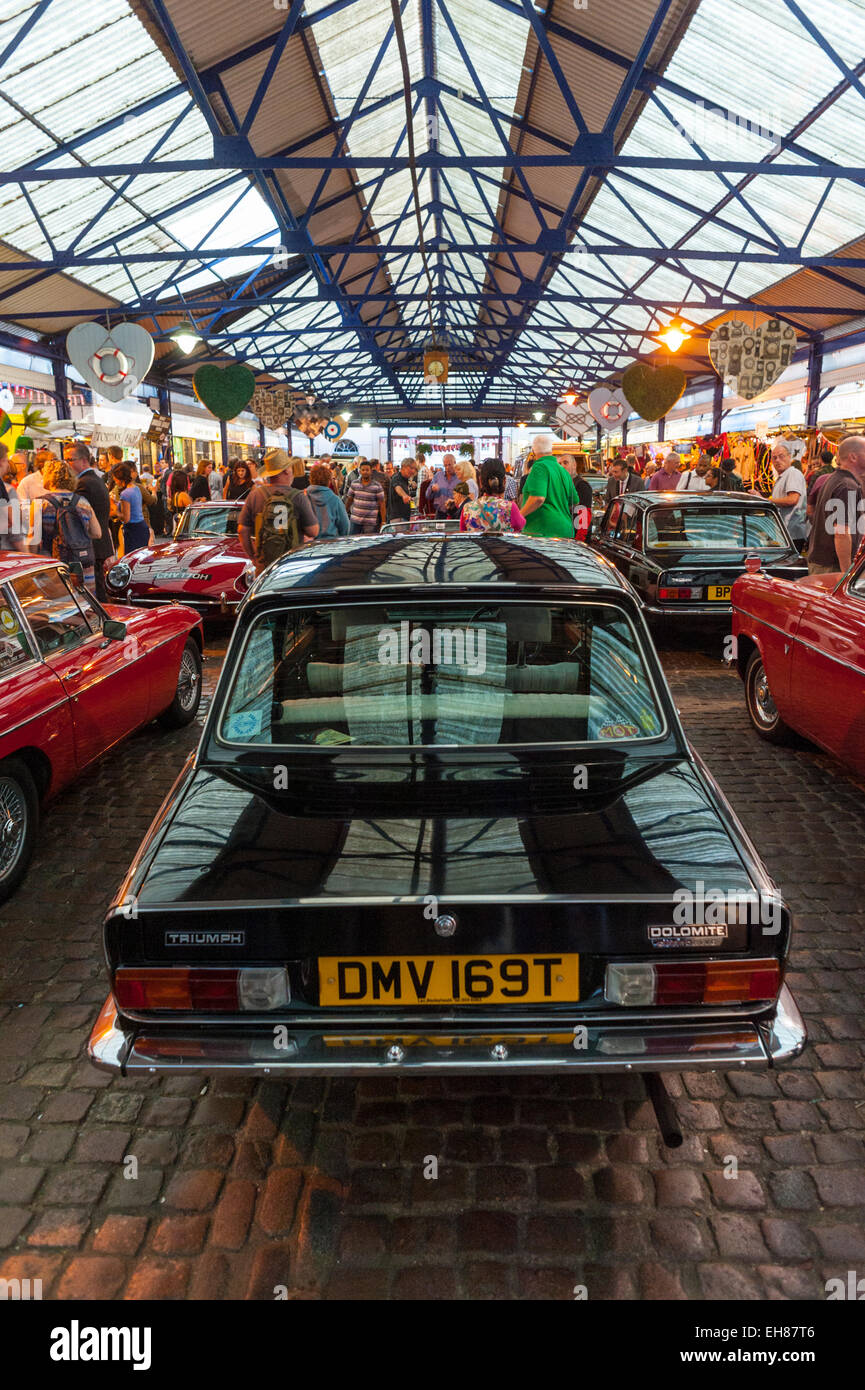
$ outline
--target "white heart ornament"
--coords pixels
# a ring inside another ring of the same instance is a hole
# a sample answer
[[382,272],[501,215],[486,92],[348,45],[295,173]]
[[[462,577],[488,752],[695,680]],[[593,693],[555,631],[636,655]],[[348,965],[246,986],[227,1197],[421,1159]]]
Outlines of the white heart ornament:
[[573,435],[582,435],[594,428],[594,422],[586,406],[582,404],[570,406],[566,403],[559,406],[556,412],[556,419],[565,431],[569,432]]
[[620,426],[631,413],[631,407],[621,390],[611,391],[608,387],[598,386],[588,395],[588,407],[594,419],[605,429],[609,430]]
[[153,362],[155,347],[152,337],[139,325],[132,323],[122,323],[110,329],[92,322],[77,325],[67,334],[66,347],[70,363],[94,391],[109,401],[116,402],[130,396],[145,377]]
[[798,342],[795,328],[776,319],[770,319],[755,328],[742,319],[731,319],[718,326],[709,338],[709,355],[715,370],[736,395],[748,400],[754,399],[773,385],[790,364]]

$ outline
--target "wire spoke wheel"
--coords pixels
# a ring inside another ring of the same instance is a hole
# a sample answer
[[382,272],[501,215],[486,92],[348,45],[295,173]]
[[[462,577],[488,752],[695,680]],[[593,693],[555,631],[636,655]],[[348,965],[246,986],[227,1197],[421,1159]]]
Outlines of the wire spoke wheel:
[[180,666],[177,689],[177,699],[182,711],[187,712],[195,707],[200,683],[200,670],[189,647],[184,650]]
[[18,866],[26,843],[29,820],[29,806],[23,789],[16,779],[0,773],[0,882],[10,877]]

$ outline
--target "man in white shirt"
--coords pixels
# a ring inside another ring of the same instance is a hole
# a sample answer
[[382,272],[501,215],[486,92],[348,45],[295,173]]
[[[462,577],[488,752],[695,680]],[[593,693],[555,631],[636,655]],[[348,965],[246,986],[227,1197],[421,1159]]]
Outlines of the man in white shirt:
[[[777,479],[770,498],[778,506],[790,536],[797,545],[801,545],[808,535],[807,511],[807,486],[803,473],[794,465],[787,446],[778,442],[772,450],[771,459]],[[752,490],[750,495],[760,497],[760,493]]]
[[677,485],[677,490],[696,492],[705,492],[709,490],[705,477],[710,461],[708,455],[701,454],[694,468],[686,471],[681,476]]

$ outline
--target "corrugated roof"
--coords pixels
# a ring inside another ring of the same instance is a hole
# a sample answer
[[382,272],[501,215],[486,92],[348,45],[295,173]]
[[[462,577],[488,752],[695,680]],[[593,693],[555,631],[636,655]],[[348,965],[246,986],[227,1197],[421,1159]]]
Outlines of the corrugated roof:
[[[789,317],[805,332],[842,322],[865,309],[865,269],[788,270],[777,248],[799,243],[804,256],[865,255],[865,188],[851,180],[794,179],[659,167],[659,153],[808,164],[822,158],[857,165],[865,139],[865,102],[844,84],[843,64],[865,66],[865,0],[812,0],[805,17],[836,50],[835,62],[783,0],[659,0],[617,0],[616,5],[550,0],[529,12],[509,0],[404,0],[402,18],[411,90],[415,151],[493,159],[507,147],[528,154],[566,154],[582,128],[595,132],[611,121],[617,149],[655,161],[656,167],[591,177],[577,163],[515,172],[505,165],[418,171],[422,216],[434,291],[433,325],[452,344],[451,398],[464,406],[471,391],[492,404],[552,395],[575,380],[589,386],[653,347],[659,316],[646,301],[665,301],[699,326],[717,314],[707,297],[801,308]],[[168,173],[152,169],[132,176],[0,185],[0,316],[51,332],[107,307],[128,311],[161,295],[168,306],[211,285],[223,299],[248,280],[253,293],[283,228],[300,226],[310,237],[305,273],[262,305],[216,321],[212,346],[247,355],[254,365],[343,395],[362,390],[383,404],[427,401],[418,365],[431,325],[408,171],[292,169],[252,176],[231,167]],[[182,54],[149,0],[51,0],[0,72],[0,137],[9,165],[207,160],[214,130],[238,130],[269,64],[287,12],[238,0],[164,0]],[[403,70],[393,37],[391,0],[308,0],[248,132],[255,154],[301,153],[322,159],[339,150],[352,159],[406,151]],[[67,274],[1,266],[70,250],[121,263],[70,267]],[[567,215],[572,250],[482,251],[501,239],[528,246]],[[36,0],[0,0],[0,54],[36,9]],[[195,67],[211,107],[199,110],[183,74],[186,59]],[[593,245],[656,248],[656,254],[626,257],[592,252]],[[647,67],[625,99],[621,87],[642,48]],[[683,363],[697,369],[706,362],[697,340]],[[215,265],[201,258],[210,247],[226,252]],[[361,238],[356,250],[316,252]],[[255,242],[262,261],[238,252]]]

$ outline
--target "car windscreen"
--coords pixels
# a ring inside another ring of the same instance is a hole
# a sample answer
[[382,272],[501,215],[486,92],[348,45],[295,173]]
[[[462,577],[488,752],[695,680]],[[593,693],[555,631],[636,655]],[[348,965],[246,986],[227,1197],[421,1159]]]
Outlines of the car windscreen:
[[255,619],[240,650],[217,727],[220,739],[234,744],[390,747],[525,745],[645,740],[658,737],[665,731],[665,718],[646,666],[640,640],[627,615],[615,605],[598,601],[563,606],[512,602],[460,603],[428,602],[274,610]]
[[216,536],[237,534],[237,524],[239,513],[238,508],[220,508],[203,510],[189,514],[183,533],[185,537]]
[[646,546],[650,549],[674,549],[714,551],[788,549],[790,543],[776,514],[770,508],[715,508],[702,506],[659,507],[649,512],[646,524]]

